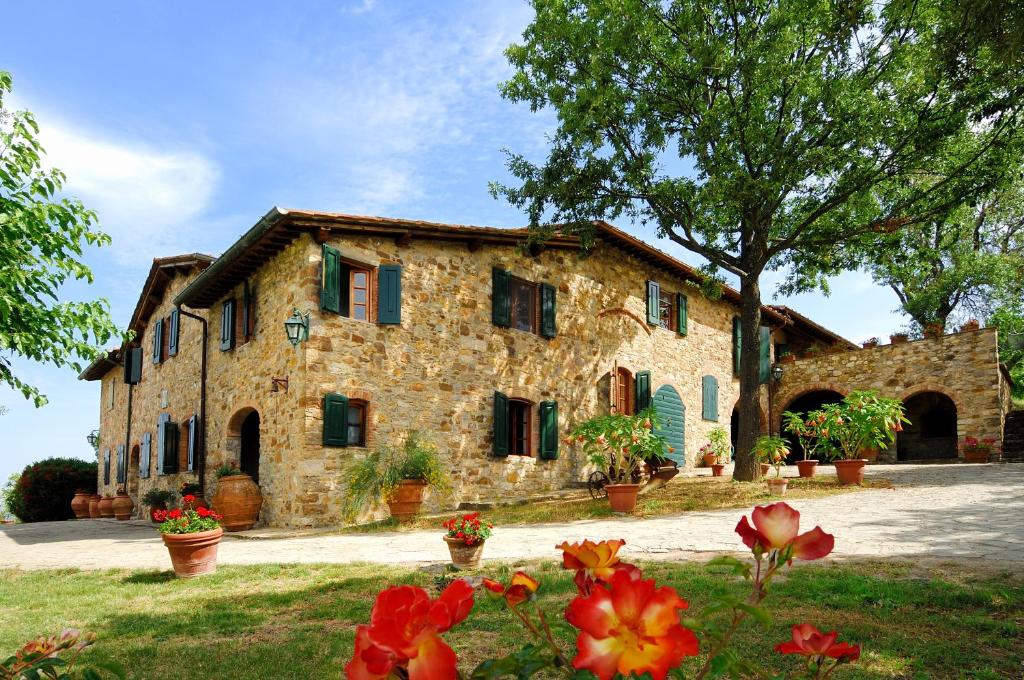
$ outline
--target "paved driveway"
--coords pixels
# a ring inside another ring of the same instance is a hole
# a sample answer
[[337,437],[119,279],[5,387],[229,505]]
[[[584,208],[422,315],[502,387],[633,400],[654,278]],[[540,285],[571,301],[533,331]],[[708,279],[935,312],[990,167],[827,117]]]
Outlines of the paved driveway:
[[[989,465],[875,466],[867,474],[892,479],[897,489],[865,491],[826,498],[790,501],[801,513],[807,529],[817,524],[836,536],[836,556],[895,557],[982,558],[998,562],[1024,562],[1024,464],[995,464]],[[733,530],[743,511],[736,509],[639,520],[630,518],[584,521],[567,524],[498,528],[486,549],[486,559],[557,558],[554,545],[563,540],[627,538],[625,553],[652,558],[674,558],[696,553],[744,550]],[[153,527],[103,520],[0,526],[0,568],[169,568],[168,556]],[[320,535],[254,539],[229,536],[221,543],[219,563],[244,564],[276,562],[328,562],[443,563],[449,558],[439,532],[418,532],[363,535]]]

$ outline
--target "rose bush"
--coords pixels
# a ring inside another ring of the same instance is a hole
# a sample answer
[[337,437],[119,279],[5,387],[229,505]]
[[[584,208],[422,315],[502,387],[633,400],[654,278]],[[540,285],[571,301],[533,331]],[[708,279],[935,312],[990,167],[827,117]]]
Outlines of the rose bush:
[[[618,555],[624,540],[565,542],[556,547],[562,550],[563,567],[574,571],[577,592],[563,612],[564,619],[575,631],[575,654],[564,651],[546,614],[534,600],[541,583],[525,572],[516,572],[507,584],[484,578],[480,587],[505,605],[534,640],[511,655],[485,660],[465,676],[473,680],[495,680],[508,677],[527,679],[540,673],[561,675],[574,680],[640,677],[655,680],[684,677],[679,666],[703,651],[708,657],[692,677],[764,677],[760,670],[728,649],[737,629],[748,619],[767,621],[767,613],[762,606],[774,577],[795,559],[817,560],[831,553],[835,538],[818,527],[800,533],[800,513],[783,502],[755,508],[750,518],[742,517],[735,530],[753,555],[753,564],[726,556],[712,561],[751,583],[750,595],[743,599],[719,595],[699,616],[683,619],[689,603],[673,588],[645,578],[640,568],[621,561]],[[388,588],[379,595],[371,613],[370,624],[358,626],[353,657],[345,668],[346,676],[356,680],[386,680],[390,678],[453,680],[460,678],[456,656],[439,635],[467,617],[473,606],[473,589],[466,580],[454,581],[435,601],[419,587]],[[806,678],[828,678],[838,666],[859,659],[860,647],[837,641],[837,632],[823,633],[806,622],[792,627],[792,639],[775,646],[778,653],[804,655]]]

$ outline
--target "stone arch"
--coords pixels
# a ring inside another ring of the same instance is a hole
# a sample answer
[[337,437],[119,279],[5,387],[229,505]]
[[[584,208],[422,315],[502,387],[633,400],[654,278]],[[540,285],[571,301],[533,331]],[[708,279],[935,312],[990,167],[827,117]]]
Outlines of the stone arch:
[[964,404],[958,393],[941,384],[930,382],[926,382],[917,384],[906,390],[898,397],[900,401],[906,402],[906,400],[925,392],[936,392],[944,395],[952,401],[956,408],[958,415],[964,411]]
[[636,322],[643,330],[649,336],[653,333],[653,329],[642,319],[634,313],[624,308],[608,308],[601,311],[596,315],[598,319],[609,316],[617,315],[626,317]]
[[226,462],[235,464],[244,472],[250,475],[256,483],[259,483],[261,418],[259,410],[250,403],[237,409],[228,420],[225,445]]
[[946,390],[924,389],[912,389],[903,400],[907,418],[910,422],[904,425],[902,431],[897,434],[896,447],[897,461],[934,460],[940,459],[955,460],[958,456],[958,429],[961,410],[956,401]]
[[818,382],[814,383],[802,383],[776,395],[774,400],[773,425],[776,431],[781,432],[782,414],[793,401],[801,397],[814,392],[834,392],[845,398],[851,390],[844,386],[830,382]]

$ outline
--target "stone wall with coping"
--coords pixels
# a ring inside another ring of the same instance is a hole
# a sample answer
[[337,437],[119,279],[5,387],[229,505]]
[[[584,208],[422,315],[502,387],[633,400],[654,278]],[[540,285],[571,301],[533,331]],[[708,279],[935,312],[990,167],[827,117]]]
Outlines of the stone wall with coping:
[[[1001,440],[1005,416],[1009,409],[1009,386],[999,364],[997,333],[993,327],[938,337],[804,358],[785,364],[783,378],[774,391],[773,408],[774,429],[778,431],[782,412],[796,398],[809,392],[826,389],[845,394],[854,390],[874,389],[883,396],[904,400],[923,392],[939,392],[949,397],[957,408],[957,436],[994,437]],[[895,445],[880,458],[895,460]]]

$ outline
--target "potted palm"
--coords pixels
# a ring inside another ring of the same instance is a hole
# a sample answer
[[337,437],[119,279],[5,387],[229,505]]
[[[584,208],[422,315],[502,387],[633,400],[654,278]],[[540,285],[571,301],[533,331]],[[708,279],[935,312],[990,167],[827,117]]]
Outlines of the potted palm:
[[820,436],[829,440],[829,453],[833,457],[839,481],[844,484],[861,484],[863,480],[863,469],[867,461],[859,455],[866,448],[885,448],[894,441],[897,432],[902,431],[902,423],[910,422],[905,417],[902,403],[896,399],[879,397],[873,390],[853,391],[837,404],[828,404],[823,407],[824,419],[819,425]]
[[475,512],[445,520],[442,525],[447,530],[443,539],[448,546],[453,565],[459,569],[476,568],[480,566],[485,541],[491,536],[493,525],[480,519],[479,513]]
[[783,429],[798,438],[803,454],[803,459],[796,462],[800,478],[811,478],[815,476],[818,462],[814,457],[824,451],[828,448],[829,439],[820,436],[819,428],[825,420],[825,414],[820,411],[809,411],[805,419],[800,413],[785,411],[783,415]]
[[785,495],[788,483],[786,479],[781,476],[781,469],[790,451],[788,445],[785,440],[777,436],[762,436],[757,439],[753,448],[753,453],[760,462],[775,468],[776,477],[766,480],[770,491],[774,495]]
[[173,500],[175,496],[172,491],[161,489],[150,489],[142,497],[142,503],[150,508],[149,513],[152,522],[158,523],[153,514],[159,510],[166,510],[168,506]]
[[451,490],[450,478],[443,466],[435,445],[417,432],[408,432],[400,447],[387,446],[379,447],[353,466],[351,471],[349,484],[343,503],[343,515],[351,521],[381,499],[388,504],[392,517],[399,521],[407,521],[416,516],[422,505],[424,492],[428,486],[434,491],[447,496]]
[[195,496],[187,495],[181,499],[187,509],[156,510],[153,515],[155,520],[161,522],[158,528],[171,559],[175,575],[180,578],[189,578],[214,572],[216,568],[217,550],[224,532],[219,523],[220,515],[197,503]]
[[614,414],[595,417],[577,426],[571,433],[573,441],[582,446],[591,463],[607,474],[609,482],[604,487],[612,510],[616,512],[632,512],[635,508],[640,485],[639,481],[644,462],[663,461],[667,445],[664,439],[655,433],[655,416],[652,407],[636,415]]

